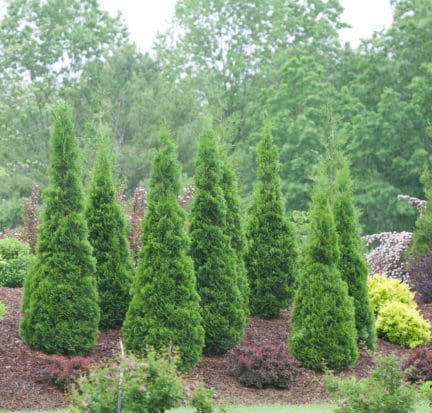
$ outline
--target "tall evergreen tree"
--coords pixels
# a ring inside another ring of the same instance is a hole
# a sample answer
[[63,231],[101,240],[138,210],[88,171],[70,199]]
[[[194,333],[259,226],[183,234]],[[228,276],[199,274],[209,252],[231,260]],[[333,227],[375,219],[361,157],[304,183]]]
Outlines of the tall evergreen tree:
[[132,291],[132,298],[123,327],[123,334],[127,349],[142,354],[148,345],[158,349],[172,345],[178,349],[180,357],[179,369],[185,371],[191,369],[200,359],[204,343],[204,335],[192,259],[187,255],[189,243],[184,227],[185,218],[184,213],[177,200],[180,189],[180,170],[176,159],[174,146],[168,133],[165,131],[161,133],[161,146],[155,158],[153,166],[147,208],[143,223],[142,246],[139,255],[139,263]]
[[191,254],[194,262],[197,279],[198,291],[201,297],[201,309],[205,334],[205,353],[210,354],[221,354],[231,348],[241,339],[246,322],[246,317],[244,311],[244,304],[238,286],[238,269],[235,251],[230,244],[230,238],[226,233],[226,219],[227,213],[223,190],[221,186],[222,172],[222,167],[216,142],[213,132],[207,131],[200,137],[197,154],[195,177],[195,193],[190,218]]
[[105,329],[114,328],[120,328],[125,317],[130,300],[130,284],[132,279],[133,269],[127,236],[127,231],[124,213],[115,198],[115,191],[113,181],[110,151],[111,147],[107,136],[101,135],[95,168],[92,177],[86,214],[89,231],[89,241],[93,248],[93,255],[96,259],[96,276],[100,302],[100,327]]
[[248,246],[245,258],[245,262],[250,285],[250,305],[252,313],[267,318],[277,317],[281,309],[286,308],[292,299],[296,268],[296,260],[297,254],[295,242],[294,229],[285,216],[281,190],[280,185],[278,152],[271,135],[269,122],[267,122],[263,130],[262,138],[257,148],[258,162],[257,180],[250,209],[247,232]]
[[315,184],[310,211],[310,219],[308,239],[304,260],[304,266],[299,279],[298,288],[295,295],[291,323],[291,333],[289,339],[289,349],[291,354],[302,363],[304,367],[320,370],[325,368],[338,369],[353,365],[358,356],[356,336],[354,307],[351,299],[348,295],[348,286],[342,279],[338,267],[340,253],[335,225],[329,202],[329,185],[326,177],[321,171]]
[[349,169],[347,162],[342,157],[342,163],[336,173],[335,182],[335,188],[333,202],[333,210],[340,251],[339,268],[342,278],[347,283],[349,296],[353,298],[355,313],[355,318],[357,334],[357,338],[365,343],[368,348],[374,348],[376,341],[375,320],[373,311],[369,301],[367,284],[368,268],[362,249],[360,234],[360,228],[358,220],[358,214],[354,204],[354,200]]
[[226,204],[226,219],[225,234],[229,236],[231,241],[231,246],[236,254],[237,268],[237,275],[238,285],[244,305],[245,316],[249,317],[249,298],[250,292],[244,260],[246,241],[245,234],[243,229],[241,213],[240,200],[238,193],[238,187],[234,172],[230,165],[225,149],[221,145],[220,149],[222,172],[221,186]]
[[92,255],[84,213],[84,199],[78,163],[78,146],[73,127],[71,110],[64,104],[59,104],[54,111],[54,124],[51,135],[51,155],[49,165],[49,185],[44,194],[44,216],[38,237],[36,261],[25,283],[20,334],[24,341],[32,347],[51,353],[64,354],[84,354],[89,352],[95,347],[99,321],[99,311],[95,272],[95,261]]

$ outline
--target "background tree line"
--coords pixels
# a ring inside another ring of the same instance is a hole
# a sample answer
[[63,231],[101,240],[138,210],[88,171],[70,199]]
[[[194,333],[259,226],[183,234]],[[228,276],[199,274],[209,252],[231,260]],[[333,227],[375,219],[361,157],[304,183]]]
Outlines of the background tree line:
[[312,184],[313,168],[323,150],[322,140],[330,135],[333,123],[345,137],[347,153],[351,159],[356,201],[361,208],[364,232],[412,229],[417,211],[396,199],[401,192],[422,198],[421,173],[431,151],[432,63],[432,13],[427,0],[393,0],[394,22],[387,31],[378,33],[355,49],[340,43],[337,30],[345,26],[341,18],[342,9],[338,1],[309,0],[302,2],[291,0],[232,0],[221,3],[215,0],[178,0],[174,18],[167,32],[157,39],[154,56],[138,52],[129,39],[124,23],[101,10],[96,1],[10,0],[0,27],[0,228],[18,226],[22,198],[30,195],[33,182],[45,186],[51,105],[60,98],[72,105],[85,164],[92,163],[96,147],[92,132],[99,123],[108,124],[112,130],[117,155],[116,172],[118,182],[128,179],[127,192],[147,182],[161,124],[166,124],[174,133],[186,185],[193,175],[196,141],[209,114],[223,131],[230,158],[238,173],[241,195],[246,201],[252,192],[256,159],[255,149],[260,137],[263,118],[268,115],[272,120],[272,134],[280,151],[282,188],[288,211],[306,209]]

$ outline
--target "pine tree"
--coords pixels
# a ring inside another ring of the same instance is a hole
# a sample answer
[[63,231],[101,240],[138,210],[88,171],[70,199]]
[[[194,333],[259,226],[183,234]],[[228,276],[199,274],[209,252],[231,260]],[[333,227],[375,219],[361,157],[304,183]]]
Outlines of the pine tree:
[[78,145],[73,128],[71,110],[64,104],[59,104],[54,111],[54,124],[51,135],[51,155],[49,165],[49,185],[44,194],[45,207],[43,220],[38,237],[36,260],[25,283],[20,328],[20,334],[24,341],[32,347],[47,352],[67,355],[88,353],[95,347],[99,321],[99,311],[95,272],[95,261],[92,256],[84,213],[84,199],[78,163]]
[[244,311],[247,318],[249,315],[249,298],[250,292],[244,260],[246,241],[245,235],[242,224],[240,201],[236,179],[223,146],[221,145],[220,149],[222,172],[221,186],[226,204],[226,221],[225,234],[230,236],[231,246],[236,254],[238,287],[242,296]]
[[205,332],[205,353],[210,354],[221,354],[234,346],[241,339],[246,322],[244,310],[244,305],[238,286],[238,280],[236,254],[230,244],[230,237],[226,235],[226,204],[221,186],[222,169],[219,153],[213,132],[207,131],[200,137],[197,154],[195,177],[195,190],[190,219],[191,251],[197,277],[198,291],[201,297],[201,310]]
[[86,212],[87,223],[89,230],[89,241],[93,248],[93,255],[96,259],[96,275],[98,291],[100,299],[100,327],[104,329],[121,328],[130,300],[129,291],[133,273],[133,269],[127,236],[127,229],[123,211],[115,198],[115,191],[113,182],[110,149],[107,135],[101,135],[95,168],[93,173]]
[[358,356],[356,341],[355,318],[352,300],[348,295],[348,288],[346,282],[342,280],[338,267],[339,259],[339,251],[337,235],[333,217],[329,202],[329,187],[327,179],[321,171],[315,184],[310,211],[309,231],[304,260],[304,267],[299,278],[298,288],[295,295],[291,323],[291,333],[289,339],[289,349],[291,354],[302,363],[304,367],[320,370],[325,368],[334,369],[340,369],[354,364]]
[[257,148],[258,162],[257,180],[254,190],[251,207],[249,213],[247,233],[248,245],[245,261],[250,287],[250,305],[252,314],[267,318],[278,317],[280,310],[287,307],[292,299],[296,268],[296,260],[297,254],[295,242],[294,229],[285,216],[280,183],[278,151],[273,142],[270,130],[270,125],[267,121],[262,136]]
[[127,349],[139,354],[145,352],[146,346],[150,346],[158,350],[172,346],[178,349],[180,358],[179,369],[185,371],[191,369],[200,359],[204,343],[204,335],[192,259],[188,255],[189,241],[184,229],[185,215],[177,200],[180,189],[180,170],[176,159],[174,146],[168,133],[165,131],[161,133],[161,146],[154,160],[150,184],[147,209],[143,222],[142,241],[137,272],[132,291],[132,298],[123,327],[124,338]]
[[340,250],[339,269],[343,280],[347,283],[349,296],[353,298],[354,303],[357,338],[365,343],[369,349],[373,349],[376,342],[375,320],[373,311],[369,301],[367,284],[368,268],[362,249],[360,234],[360,229],[357,211],[354,204],[354,200],[348,163],[344,161],[336,173],[335,182],[335,188],[333,202],[333,211]]

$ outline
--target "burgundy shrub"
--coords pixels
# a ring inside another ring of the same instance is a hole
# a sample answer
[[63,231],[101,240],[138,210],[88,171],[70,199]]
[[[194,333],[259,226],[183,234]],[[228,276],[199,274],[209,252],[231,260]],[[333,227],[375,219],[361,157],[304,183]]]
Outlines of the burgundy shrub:
[[412,257],[408,263],[408,269],[410,276],[410,284],[414,291],[416,291],[421,298],[424,303],[432,303],[432,248],[429,248],[428,252],[417,257]]
[[406,379],[412,382],[420,382],[432,380],[432,346],[424,346],[416,349],[412,351],[410,355],[402,364],[402,370],[407,370],[405,375]]
[[91,356],[77,356],[67,357],[60,355],[52,355],[47,357],[45,366],[40,371],[42,380],[55,385],[63,389],[68,389],[74,379],[83,372],[87,371],[95,359]]
[[284,388],[288,388],[293,381],[300,365],[297,361],[289,359],[288,352],[286,344],[282,343],[278,345],[249,345],[237,347],[233,349],[229,352],[228,358],[231,374],[238,378],[241,383],[247,387],[266,388],[264,387]]

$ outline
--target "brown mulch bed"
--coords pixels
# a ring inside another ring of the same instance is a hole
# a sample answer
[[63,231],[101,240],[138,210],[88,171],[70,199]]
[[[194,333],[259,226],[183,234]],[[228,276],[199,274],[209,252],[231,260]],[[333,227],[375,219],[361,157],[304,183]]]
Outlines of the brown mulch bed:
[[[0,382],[0,408],[13,410],[28,409],[51,409],[65,407],[68,403],[66,395],[55,386],[44,383],[41,379],[41,370],[46,364],[46,354],[32,350],[19,339],[18,332],[19,312],[21,289],[0,288],[0,301],[8,306],[6,317],[0,323],[0,363],[1,367]],[[221,402],[247,405],[252,404],[290,403],[297,404],[328,400],[323,386],[320,382],[322,375],[306,369],[301,368],[295,381],[289,390],[261,389],[245,388],[233,377],[229,375],[226,355],[216,357],[204,357],[197,367],[187,375],[188,388],[194,389],[199,382],[204,382],[216,390],[217,397]],[[286,342],[289,329],[290,313],[287,309],[281,313],[281,318],[274,320],[264,320],[257,317],[252,317],[246,331],[242,344],[251,343],[257,344]],[[96,360],[101,360],[112,356],[118,349],[120,335],[118,331],[100,332],[96,349],[93,355]],[[337,373],[341,377],[346,377],[354,374],[358,377],[365,377],[373,363],[371,355],[361,350],[361,355],[355,368]],[[396,345],[379,340],[376,352],[382,354],[394,353],[401,356],[409,352]],[[420,307],[428,320],[432,321],[432,305]]]

